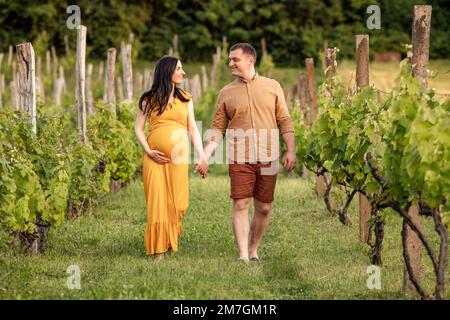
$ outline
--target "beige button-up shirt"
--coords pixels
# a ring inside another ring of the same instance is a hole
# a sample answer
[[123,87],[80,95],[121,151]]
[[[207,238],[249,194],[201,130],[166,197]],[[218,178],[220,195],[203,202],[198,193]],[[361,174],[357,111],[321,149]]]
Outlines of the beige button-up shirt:
[[219,93],[217,104],[212,126],[214,134],[210,135],[206,140],[220,142],[226,134],[228,146],[228,160],[235,162],[245,162],[250,163],[272,161],[279,158],[279,137],[287,132],[294,132],[294,126],[287,107],[283,91],[279,83],[275,80],[256,74],[253,79],[247,82],[239,78],[224,87]]

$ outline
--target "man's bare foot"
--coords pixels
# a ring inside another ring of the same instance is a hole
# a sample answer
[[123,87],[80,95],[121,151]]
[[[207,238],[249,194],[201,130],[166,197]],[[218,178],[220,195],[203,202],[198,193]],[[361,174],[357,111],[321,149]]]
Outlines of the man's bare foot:
[[240,257],[238,260],[239,262],[248,263],[249,261],[248,257]]

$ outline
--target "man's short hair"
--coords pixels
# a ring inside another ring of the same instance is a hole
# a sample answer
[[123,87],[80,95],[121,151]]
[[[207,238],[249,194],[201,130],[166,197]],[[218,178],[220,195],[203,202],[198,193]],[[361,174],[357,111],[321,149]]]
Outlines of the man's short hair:
[[236,43],[238,44],[234,44],[230,49],[230,52],[238,49],[242,49],[243,53],[246,54],[251,55],[254,59],[254,63],[256,64],[257,57],[257,53],[254,47],[251,45],[247,43]]

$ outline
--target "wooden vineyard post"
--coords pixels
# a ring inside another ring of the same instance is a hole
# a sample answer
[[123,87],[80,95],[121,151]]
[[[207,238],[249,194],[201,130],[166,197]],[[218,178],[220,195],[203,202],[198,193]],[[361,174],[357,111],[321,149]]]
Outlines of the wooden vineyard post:
[[326,76],[327,78],[331,78],[335,75],[336,71],[336,48],[326,48],[325,55],[325,65],[326,69],[325,70]]
[[[412,58],[413,74],[420,82],[422,90],[426,89],[427,83],[429,55],[430,33],[431,22],[432,6],[428,5],[415,5],[413,14],[412,35],[412,49],[413,53]],[[406,228],[406,247],[409,254],[412,271],[419,284],[421,280],[421,267],[422,245],[420,240],[408,225]],[[405,264],[403,275],[403,289],[405,294],[412,294],[416,292],[415,287],[410,279]],[[423,227],[423,222],[416,205],[413,205],[409,208],[408,213],[413,223],[417,225],[420,231]]]
[[143,92],[147,91],[149,90],[148,85],[150,78],[150,69],[146,68],[144,69],[143,78]]
[[263,37],[260,39],[261,45],[261,50],[263,55],[267,55],[268,54],[267,47],[266,39],[267,38]]
[[172,44],[172,48],[171,46],[172,52],[171,56],[172,55],[176,56],[177,58],[179,57],[178,46],[178,36],[176,33],[173,37]]
[[35,61],[34,52],[31,42],[23,43],[16,46],[18,60],[19,62],[19,101],[19,105],[22,111],[30,116],[29,122],[32,124],[32,132],[36,135],[36,94],[35,71]]
[[58,71],[59,76],[56,79],[54,84],[54,88],[55,104],[59,106],[61,105],[61,103],[62,95],[67,91],[67,87],[64,74],[64,69],[62,65],[61,64],[58,68],[59,72]]
[[151,69],[150,72],[149,84],[148,85],[149,90],[150,90],[153,84],[154,80],[154,69]]
[[283,94],[287,105],[288,107],[289,109],[291,105],[290,100],[290,88],[286,87],[282,87]]
[[119,75],[117,78],[117,86],[118,96],[119,102],[123,101],[124,99],[123,88],[122,79]]
[[[336,62],[336,58],[337,48],[332,48],[324,47],[324,52],[323,61],[325,69],[326,78],[331,79],[335,76],[337,63]],[[332,191],[332,181],[333,177],[329,173],[325,173],[326,177],[324,177],[325,187],[324,196],[329,199],[325,201],[329,204],[327,204],[331,209],[334,212],[335,202],[332,196],[331,197]],[[328,41],[325,39],[324,44],[328,45]],[[347,217],[345,223],[350,223]]]
[[[421,269],[422,245],[420,239],[408,225],[406,228],[406,247],[409,254],[410,262],[414,276],[418,283],[420,284],[421,278]],[[416,293],[416,290],[409,276],[405,263],[404,262],[403,277],[403,290],[404,294],[408,295]],[[419,230],[423,230],[423,222],[418,209],[417,205],[413,205],[408,209],[408,213],[413,223],[417,226]]]
[[[308,90],[310,101],[310,125],[314,122],[317,117],[318,113],[317,98],[317,90],[315,77],[314,72],[314,61],[312,57],[305,59],[307,82],[308,86]],[[324,197],[326,189],[324,178],[323,176],[316,176],[316,192],[319,197]]]
[[311,112],[310,124],[312,124],[315,120],[317,116],[318,112],[317,101],[317,93],[316,82],[314,72],[314,62],[313,58],[307,58],[306,60],[305,58],[306,72],[307,80],[309,97],[310,99],[310,114]]
[[[299,101],[299,105],[302,115],[302,120],[305,126],[309,126],[308,119],[308,115],[307,108],[309,101],[308,87],[307,78],[305,74],[301,73],[299,77],[297,92],[298,97]],[[308,171],[305,165],[303,165],[302,168],[302,177],[307,179],[308,175]]]
[[196,103],[200,98],[202,94],[202,91],[200,77],[198,74],[195,74],[190,80],[190,87],[192,95],[193,102]]
[[219,66],[221,57],[221,51],[220,47],[217,47],[216,49],[216,53],[214,53],[212,57],[213,63],[212,63],[210,79],[211,81],[211,87],[214,88],[217,84],[218,81],[217,76],[217,68],[221,67]]
[[427,87],[429,52],[430,32],[431,20],[432,6],[428,5],[416,5],[414,8],[412,32],[412,46],[413,54],[412,58],[413,68],[413,74],[420,82],[423,90]]
[[106,104],[107,98],[107,84],[108,80],[106,75],[107,71],[107,63],[104,65],[102,64],[104,71],[105,77],[104,75],[103,84],[103,100]]
[[13,46],[11,45],[9,45],[8,50],[8,57],[7,64],[9,67],[12,63],[13,59]]
[[369,35],[356,35],[356,82],[358,90],[369,85]]
[[115,86],[115,73],[116,53],[116,49],[114,48],[109,48],[107,54],[107,62],[106,81],[107,85],[106,94],[106,101],[109,107],[111,112],[116,113],[116,109]]
[[13,79],[10,83],[11,102],[11,105],[14,111],[19,109],[19,101],[17,87],[16,83]]
[[62,105],[61,104],[62,92],[63,94],[64,80],[61,78],[57,78],[54,86],[54,90],[55,104],[58,106]]
[[101,60],[99,64],[98,71],[97,82],[102,80],[103,76],[104,66],[104,62],[102,61]]
[[184,78],[183,82],[180,85],[182,89],[186,91],[191,92],[190,83],[190,79],[188,78]]
[[58,74],[59,72],[59,79],[62,79],[63,89],[63,93],[66,93],[67,91],[67,86],[64,73],[64,69],[62,65],[60,65],[58,69],[59,70]]
[[87,144],[86,112],[85,93],[85,65],[86,43],[86,37],[87,27],[80,25],[80,27],[77,31],[77,39],[76,72],[76,98],[78,110],[78,125],[80,138],[83,143]]
[[[358,92],[362,88],[369,86],[369,35],[356,35],[356,83]],[[369,234],[368,233],[368,223],[371,213],[371,206],[366,196],[360,193],[359,196],[359,239],[361,243],[367,243]]]
[[57,77],[58,67],[58,59],[55,47],[53,46],[51,46],[51,53],[53,62],[52,63],[52,69],[53,81],[56,81]]
[[145,92],[150,90],[151,89],[152,79],[151,70],[147,68],[144,70],[143,91]]
[[14,59],[11,66],[12,68],[12,82],[13,80],[16,84],[16,88],[18,85],[18,78],[17,65],[15,60]]
[[0,108],[4,107],[3,106],[3,100],[2,96],[5,90],[5,79],[4,75],[0,73]]
[[328,44],[328,40],[326,39],[324,39],[323,44],[323,49],[322,62],[321,60],[322,64],[322,68],[326,68],[327,62],[326,60],[327,56]]
[[138,96],[140,96],[142,93],[144,78],[142,73],[138,72],[137,71],[135,78],[135,82],[133,87],[134,89],[135,94]]
[[64,38],[65,53],[68,57],[70,54],[69,39],[68,35],[64,35],[64,36],[63,40]]
[[0,73],[0,110],[3,106],[3,100],[2,96],[4,91],[4,75]]
[[92,82],[93,64],[91,63],[87,64],[86,85],[87,108],[87,112],[89,116],[93,116],[94,101],[92,87]]
[[214,89],[216,82],[216,65],[217,63],[216,58],[216,54],[213,54],[212,57],[212,63],[210,75],[211,83],[211,85]]
[[303,73],[302,72],[299,76],[298,93],[299,101],[303,116],[303,121],[305,126],[309,126],[307,107],[309,103],[309,96],[308,83],[307,76]]
[[0,108],[4,107],[3,106],[3,100],[2,96],[5,90],[5,80],[4,76],[1,72],[3,59],[4,57],[4,53],[0,53]]
[[122,67],[123,71],[123,81],[125,93],[125,99],[128,100],[132,100],[133,98],[133,80],[132,67],[131,44],[126,44],[122,43],[121,48]]
[[128,38],[128,42],[129,44],[133,44],[134,42],[134,33],[130,33]]
[[205,92],[207,91],[208,87],[208,78],[206,69],[205,65],[202,65],[201,68],[201,73],[202,87],[202,91]]
[[[21,113],[29,116],[29,121],[32,126],[32,134],[36,135],[37,131],[36,120],[36,93],[35,70],[35,56],[33,47],[31,43],[27,42],[28,43],[23,43],[16,46],[16,51],[18,60],[19,68],[18,80],[19,106]],[[32,240],[27,242],[26,237],[21,237],[22,246],[26,247],[27,254],[34,254],[38,253],[38,241]]]
[[36,90],[40,101],[45,101],[45,91],[42,74],[42,57],[40,56],[38,56],[36,62],[37,62],[36,69]]
[[51,61],[50,52],[48,49],[46,52],[46,76],[49,77],[51,73]]

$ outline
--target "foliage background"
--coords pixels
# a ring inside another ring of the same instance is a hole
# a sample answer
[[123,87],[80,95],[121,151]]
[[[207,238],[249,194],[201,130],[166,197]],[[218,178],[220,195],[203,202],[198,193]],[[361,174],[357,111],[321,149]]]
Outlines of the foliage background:
[[[330,47],[339,46],[341,58],[354,57],[354,34],[368,33],[371,39],[370,52],[401,51],[401,43],[409,43],[413,8],[416,3],[433,5],[430,59],[447,58],[450,54],[450,36],[448,32],[450,17],[447,0],[418,1],[414,0],[327,0],[323,1],[309,0],[300,1],[242,0],[155,0],[149,1],[131,0],[127,1],[109,0],[80,0],[76,3],[81,9],[81,23],[88,27],[88,46],[92,57],[103,57],[109,47],[120,47],[120,41],[127,38],[130,33],[135,34],[134,54],[144,60],[155,60],[168,52],[174,33],[179,35],[179,51],[183,60],[187,62],[209,61],[216,46],[221,45],[222,36],[227,36],[229,44],[244,41],[252,43],[260,53],[260,38],[266,37],[268,48],[277,66],[293,66],[308,56],[318,58],[323,46],[323,40],[328,39]],[[38,54],[40,49],[35,45],[41,41],[44,52],[47,42],[55,44],[57,50],[64,50],[63,36],[67,34],[73,44],[77,33],[66,28],[67,7],[75,3],[63,0],[40,1],[18,0],[0,0],[0,51],[6,51],[9,44],[32,41]],[[381,30],[370,30],[366,29],[366,21],[369,16],[366,12],[367,6],[378,3],[381,10]]]

